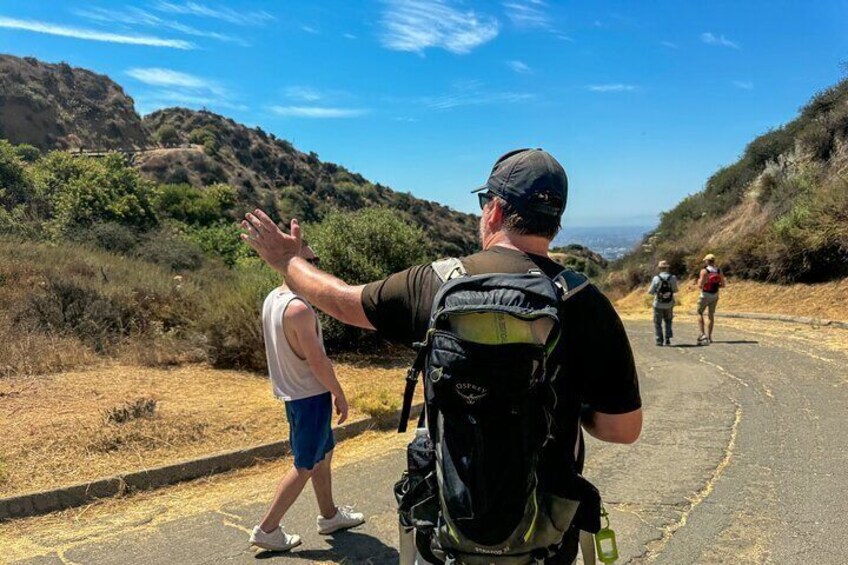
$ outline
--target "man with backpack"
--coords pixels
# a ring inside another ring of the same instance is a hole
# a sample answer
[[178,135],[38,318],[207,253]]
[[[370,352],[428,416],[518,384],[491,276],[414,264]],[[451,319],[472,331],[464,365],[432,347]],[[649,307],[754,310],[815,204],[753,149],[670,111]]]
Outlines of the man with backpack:
[[607,298],[581,275],[565,272],[546,253],[558,230],[567,199],[567,176],[553,156],[539,149],[522,149],[505,154],[496,162],[486,185],[476,191],[481,205],[480,238],[483,251],[467,257],[417,266],[364,286],[351,286],[296,257],[302,240],[298,221],[291,221],[291,235],[284,234],[262,211],[246,215],[242,237],[300,294],[323,311],[345,323],[382,332],[388,339],[407,344],[418,343],[419,355],[408,377],[408,393],[421,372],[425,382],[426,424],[410,447],[408,476],[396,486],[403,525],[415,527],[417,549],[428,562],[483,563],[571,563],[576,555],[579,530],[599,531],[600,501],[597,492],[581,475],[584,455],[581,428],[602,441],[632,444],[641,433],[642,417],[638,380],[630,345],[621,321]]
[[[674,296],[678,289],[678,282],[675,276],[668,272],[670,267],[667,261],[661,260],[658,265],[659,274],[654,277],[647,293],[654,296],[653,305],[653,318],[655,329],[656,345],[661,347],[664,343],[667,346],[671,345],[673,311],[675,304]],[[665,332],[663,332],[663,324],[665,324]]]
[[[712,340],[716,307],[719,297],[719,289],[725,286],[725,282],[721,269],[717,267],[715,255],[709,253],[704,258],[704,267],[700,272],[697,284],[700,289],[700,294],[697,306],[697,311],[699,318],[699,327],[700,333],[697,341],[698,345],[709,345]],[[705,332],[704,310],[708,312],[708,320],[707,332]]]

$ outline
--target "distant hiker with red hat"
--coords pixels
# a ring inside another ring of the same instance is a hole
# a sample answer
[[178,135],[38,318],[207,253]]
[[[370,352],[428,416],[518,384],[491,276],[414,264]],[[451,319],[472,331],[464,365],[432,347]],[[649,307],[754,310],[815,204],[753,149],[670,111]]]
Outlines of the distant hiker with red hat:
[[[719,289],[725,286],[724,278],[721,269],[717,267],[715,255],[711,253],[705,256],[703,260],[705,267],[700,271],[698,285],[701,291],[697,306],[700,333],[697,341],[699,345],[709,345],[712,341],[715,312],[719,296]],[[704,311],[708,311],[709,322],[705,333]]]

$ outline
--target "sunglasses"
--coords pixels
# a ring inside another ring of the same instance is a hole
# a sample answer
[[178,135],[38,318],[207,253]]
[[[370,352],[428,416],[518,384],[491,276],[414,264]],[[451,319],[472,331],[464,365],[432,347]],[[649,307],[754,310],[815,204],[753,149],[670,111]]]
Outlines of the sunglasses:
[[483,193],[478,193],[478,197],[479,203],[481,210],[484,209],[487,204],[494,198],[495,194],[491,192],[481,192]]
[[309,259],[305,259],[309,264],[314,265],[318,265],[320,262],[320,258],[316,256],[316,257],[311,258]]

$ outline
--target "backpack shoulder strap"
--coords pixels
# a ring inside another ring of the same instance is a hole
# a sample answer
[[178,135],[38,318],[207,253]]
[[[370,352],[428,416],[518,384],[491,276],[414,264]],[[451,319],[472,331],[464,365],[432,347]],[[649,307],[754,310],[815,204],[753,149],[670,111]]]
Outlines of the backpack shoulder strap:
[[589,280],[585,275],[576,272],[570,269],[564,269],[553,279],[554,283],[561,291],[561,300],[566,300],[590,284]]
[[432,268],[441,282],[443,283],[458,277],[463,277],[468,275],[467,271],[462,263],[460,259],[451,257],[435,261],[431,265]]

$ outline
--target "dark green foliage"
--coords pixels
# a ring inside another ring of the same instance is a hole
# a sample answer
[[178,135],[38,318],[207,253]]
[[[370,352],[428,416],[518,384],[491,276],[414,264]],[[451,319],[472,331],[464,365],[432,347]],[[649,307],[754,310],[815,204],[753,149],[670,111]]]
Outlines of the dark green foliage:
[[[321,268],[337,276],[349,284],[363,284],[381,279],[414,265],[424,263],[433,258],[426,245],[421,244],[426,240],[422,230],[407,223],[391,210],[370,208],[355,212],[332,212],[320,223],[307,226],[305,231],[310,244],[321,259]],[[326,342],[330,348],[345,349],[371,346],[374,338],[357,329],[346,326],[326,316],[322,316]]]
[[31,163],[37,161],[41,156],[41,151],[36,147],[26,144],[19,144],[21,145],[16,145],[14,150],[19,159],[27,163]]
[[213,225],[187,228],[185,233],[208,257],[220,259],[229,267],[235,266],[239,261],[249,257],[250,249],[238,239],[241,229],[237,223],[222,223]]
[[180,137],[176,128],[169,124],[165,124],[156,130],[155,136],[157,141],[162,145],[166,147],[173,147],[180,144]]
[[352,284],[361,284],[380,279],[413,265],[427,261],[430,257],[428,248],[421,243],[426,240],[422,230],[406,222],[391,210],[371,208],[352,213],[332,212],[319,224],[311,224],[306,228],[307,236],[313,248],[320,255],[322,268]]
[[176,272],[196,270],[202,266],[204,257],[202,248],[197,243],[187,236],[174,229],[167,227],[150,233],[137,249],[136,253],[139,258],[161,266]]
[[114,154],[101,158],[88,158],[60,152],[52,152],[32,165],[33,191],[29,204],[34,215],[45,219],[51,231],[57,235],[68,233],[88,227],[97,222],[118,222],[141,229],[146,229],[156,224],[156,216],[153,208],[154,184],[142,178],[136,170],[127,166],[123,156]]
[[31,190],[31,182],[25,167],[24,162],[16,148],[5,140],[0,140],[0,205],[8,211],[16,206],[25,203]]
[[203,188],[196,188],[186,184],[161,186],[156,197],[156,206],[160,214],[186,223],[207,226],[222,220],[232,219],[230,213],[236,203],[236,193],[230,186],[222,184],[217,184]]
[[206,348],[209,361],[216,367],[229,368],[240,368],[258,371],[263,371],[267,369],[261,321],[261,308],[265,296],[281,282],[279,276],[257,260],[250,260],[243,263],[233,277],[223,277],[213,283],[208,292],[211,299],[207,301],[197,326],[206,338]]

